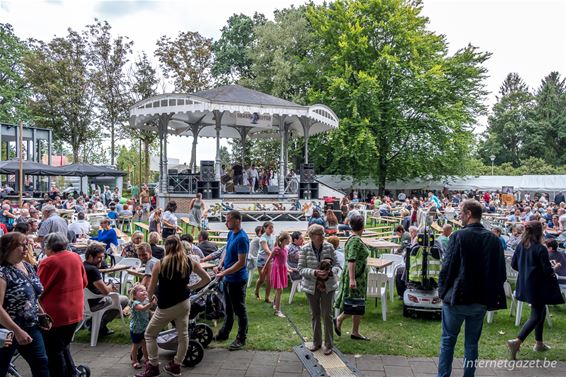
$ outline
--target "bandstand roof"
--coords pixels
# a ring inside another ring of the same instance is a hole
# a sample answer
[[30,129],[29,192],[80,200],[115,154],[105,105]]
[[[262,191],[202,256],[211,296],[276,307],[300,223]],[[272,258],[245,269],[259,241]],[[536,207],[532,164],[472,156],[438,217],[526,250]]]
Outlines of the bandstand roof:
[[158,131],[158,118],[165,113],[171,115],[167,124],[167,132],[172,135],[187,136],[193,136],[193,127],[198,126],[198,137],[216,137],[216,114],[222,114],[220,136],[222,138],[242,139],[242,134],[252,138],[277,137],[281,120],[284,119],[285,125],[293,136],[304,136],[304,125],[309,125],[309,135],[313,135],[333,129],[338,127],[338,118],[331,109],[324,105],[304,106],[263,93],[237,85],[229,85],[190,94],[163,94],[140,101],[130,108],[130,127],[143,130]]

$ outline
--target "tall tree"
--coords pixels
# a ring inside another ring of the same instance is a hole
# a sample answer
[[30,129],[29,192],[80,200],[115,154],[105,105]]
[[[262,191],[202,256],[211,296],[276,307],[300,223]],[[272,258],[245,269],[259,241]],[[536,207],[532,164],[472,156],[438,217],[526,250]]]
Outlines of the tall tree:
[[30,93],[24,74],[24,67],[23,62],[24,56],[28,49],[25,43],[18,38],[14,33],[11,24],[0,24],[0,122],[17,123],[21,121],[29,120],[29,113],[27,103]]
[[91,59],[94,69],[92,77],[100,112],[100,120],[102,124],[102,131],[109,127],[110,145],[110,161],[114,166],[115,158],[115,147],[116,141],[124,136],[123,124],[127,121],[130,102],[129,91],[125,74],[125,69],[133,42],[122,36],[113,37],[111,33],[111,27],[108,22],[95,19],[95,24],[88,25],[85,37],[89,39]]
[[230,84],[236,82],[241,79],[248,79],[253,77],[251,56],[253,56],[256,43],[255,26],[262,25],[266,22],[265,16],[256,12],[253,18],[243,14],[234,14],[228,18],[227,23],[221,30],[221,37],[213,43],[212,48],[214,56],[214,62],[212,68],[212,76],[219,82],[223,84]]
[[[159,83],[157,76],[156,70],[152,65],[144,51],[135,62],[130,75],[131,87],[131,93],[135,102],[151,97],[157,94],[157,87]],[[132,136],[141,140],[143,152],[143,163],[144,161],[143,172],[144,182],[148,183],[150,178],[149,162],[150,162],[150,148],[155,145],[158,137],[158,133],[148,130],[143,130],[132,130]],[[153,126],[157,126],[155,120]]]
[[37,119],[37,124],[53,129],[55,136],[71,146],[74,162],[80,161],[80,151],[87,146],[87,141],[99,134],[93,122],[94,118],[95,97],[94,88],[92,84],[91,56],[89,52],[88,43],[84,36],[69,28],[66,37],[56,37],[48,43],[38,41],[34,42],[32,50],[24,57],[25,74],[34,92],[30,106],[33,114]]
[[162,36],[157,42],[158,49],[154,52],[160,62],[165,78],[173,78],[176,91],[189,92],[193,92],[208,88],[212,85],[211,69],[213,61],[212,50],[212,39],[206,38],[202,36],[197,32],[188,31],[179,33],[176,39],[173,40],[167,36]]
[[[480,155],[484,163],[489,164],[491,155],[495,156],[495,164],[509,162],[515,167],[520,166],[524,153],[530,149],[525,147],[525,143],[528,138],[528,134],[533,130],[532,113],[534,105],[534,98],[527,86],[517,73],[510,73],[501,85],[497,102],[492,109],[492,113],[488,119],[488,126],[486,130],[486,137],[480,148]],[[530,135],[533,141],[534,135]]]
[[566,155],[563,148],[566,144],[566,85],[565,81],[558,72],[552,72],[542,80],[542,82],[535,95],[535,105],[533,114],[534,124],[533,132],[528,135],[536,138],[532,144],[531,150],[533,156],[543,156],[546,161],[553,165],[557,165],[566,164]]
[[482,101],[486,93],[483,82],[487,72],[483,64],[491,56],[470,45],[449,56],[445,37],[427,29],[428,19],[421,15],[422,5],[420,1],[398,0],[339,0],[319,7],[310,6],[308,16],[318,42],[316,72],[312,77],[317,80],[309,93],[311,99],[328,104],[337,114],[341,122],[340,128],[327,138],[329,142],[317,155],[322,157],[315,160],[317,167],[331,171],[340,170],[357,178],[370,177],[377,180],[380,190],[384,190],[386,179],[400,179],[418,176],[441,176],[461,173],[462,161],[467,158],[473,140],[471,129],[477,115],[485,111]]
[[300,7],[274,11],[274,21],[268,21],[255,27],[256,43],[249,55],[252,66],[252,78],[241,80],[244,85],[248,85],[260,91],[282,98],[302,104],[306,103],[307,91],[312,85],[315,73],[316,64],[312,61],[315,36],[305,13],[306,7]]

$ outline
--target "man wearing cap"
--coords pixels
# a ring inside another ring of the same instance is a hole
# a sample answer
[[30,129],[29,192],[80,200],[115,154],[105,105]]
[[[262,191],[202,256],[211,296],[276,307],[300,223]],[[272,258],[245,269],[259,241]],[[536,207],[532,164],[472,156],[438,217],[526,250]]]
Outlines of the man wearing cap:
[[43,219],[39,226],[38,235],[38,241],[40,242],[49,234],[59,232],[67,237],[68,229],[68,225],[66,220],[60,217],[57,213],[55,206],[49,204],[42,207],[42,211]]

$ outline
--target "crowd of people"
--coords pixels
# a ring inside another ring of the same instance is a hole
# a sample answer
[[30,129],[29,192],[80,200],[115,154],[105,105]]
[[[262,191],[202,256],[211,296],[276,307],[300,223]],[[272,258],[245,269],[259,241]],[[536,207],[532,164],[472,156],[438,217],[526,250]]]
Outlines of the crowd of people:
[[[30,365],[33,376],[72,376],[75,368],[69,348],[75,330],[83,321],[84,288],[99,296],[88,301],[91,312],[105,309],[117,301],[123,310],[129,305],[132,368],[142,369],[136,377],[159,376],[156,337],[161,329],[173,320],[179,336],[177,354],[163,369],[170,374],[178,376],[188,343],[189,294],[209,283],[213,275],[222,280],[224,323],[213,339],[220,342],[229,339],[237,316],[237,334],[228,349],[236,351],[245,347],[248,334],[248,318],[245,300],[249,274],[258,271],[254,292],[257,300],[272,305],[274,316],[285,318],[281,295],[292,281],[300,280],[310,308],[313,336],[311,350],[331,354],[334,344],[334,334],[341,336],[344,322],[352,318],[351,340],[369,341],[361,330],[362,316],[346,314],[345,303],[352,299],[366,299],[369,249],[361,238],[366,225],[364,210],[374,217],[397,216],[399,224],[394,227],[400,246],[396,252],[405,255],[418,241],[418,234],[423,228],[423,213],[441,228],[437,241],[442,253],[442,268],[438,281],[439,296],[443,299],[439,376],[450,376],[454,348],[462,323],[466,323],[465,360],[476,360],[484,315],[487,311],[505,308],[506,300],[503,285],[507,278],[505,258],[509,258],[511,266],[518,271],[516,298],[531,305],[531,316],[518,335],[506,343],[514,359],[525,339],[534,330],[537,352],[549,349],[542,339],[546,305],[563,303],[557,276],[565,276],[566,260],[561,249],[566,238],[566,204],[561,193],[552,201],[544,194],[508,204],[499,193],[448,193],[395,200],[388,196],[374,196],[363,204],[355,197],[341,199],[338,212],[329,207],[311,209],[306,232],[276,232],[275,223],[268,221],[257,227],[252,241],[242,227],[242,214],[234,209],[226,215],[227,238],[225,247],[220,248],[210,240],[208,231],[201,229],[196,240],[178,225],[177,204],[171,200],[164,209],[153,208],[145,186],[136,199],[124,200],[107,188],[99,195],[62,198],[55,194],[40,202],[31,200],[16,208],[4,200],[0,227],[4,233],[0,240],[0,325],[13,332],[14,339],[0,350],[0,375],[5,374],[16,348]],[[120,294],[121,288],[100,270],[113,263],[112,258],[139,258],[144,274],[125,296]],[[115,226],[120,216],[134,216],[138,207],[150,226],[146,243],[143,233],[133,232],[126,243],[119,239]],[[120,310],[105,310],[98,332],[100,337],[112,334],[109,323],[120,315]],[[206,204],[198,195],[190,204],[191,215],[197,220],[206,217]],[[84,250],[83,260],[73,248],[73,240],[88,236],[92,242]],[[87,220],[89,213],[105,213],[97,233]],[[75,219],[70,225],[58,211],[74,211]],[[212,261],[218,266],[206,272],[199,263]],[[349,234],[348,242],[341,244],[337,234]],[[403,285],[401,268],[397,288]],[[84,325],[92,330],[93,324],[88,320]],[[474,367],[465,365],[472,373]]]

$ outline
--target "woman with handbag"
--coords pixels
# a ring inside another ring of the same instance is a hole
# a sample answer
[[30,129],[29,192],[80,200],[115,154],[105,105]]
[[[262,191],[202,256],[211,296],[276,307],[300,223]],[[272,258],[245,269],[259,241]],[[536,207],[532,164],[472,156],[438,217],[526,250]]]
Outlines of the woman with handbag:
[[367,291],[367,260],[369,253],[368,247],[363,242],[361,238],[364,228],[364,218],[355,214],[350,220],[353,235],[348,240],[345,246],[345,259],[347,263],[347,267],[341,277],[340,287],[340,291],[336,301],[335,307],[341,310],[341,314],[334,321],[335,330],[337,335],[341,337],[341,326],[344,320],[352,314],[352,326],[351,339],[356,340],[368,340],[370,339],[360,334],[359,329],[362,316],[365,310],[365,302]]
[[546,315],[546,305],[557,305],[565,302],[561,294],[556,275],[550,263],[548,252],[542,243],[543,233],[542,224],[538,221],[530,221],[526,223],[521,242],[516,249],[512,261],[512,268],[519,272],[517,280],[516,293],[516,299],[531,304],[531,316],[521,330],[517,338],[507,341],[511,359],[515,360],[522,344],[528,335],[534,330],[536,343],[533,349],[536,353],[551,349],[543,341],[543,332]]
[[48,361],[41,330],[49,330],[50,325],[47,320],[39,322],[41,318],[47,319],[37,299],[43,290],[41,283],[32,266],[23,260],[26,253],[27,240],[25,235],[18,233],[9,233],[0,237],[0,304],[0,326],[14,332],[13,344],[9,347],[0,348],[0,376],[6,376],[11,359],[17,349],[30,366],[33,377],[49,377]]
[[[325,355],[331,355],[333,346],[333,331],[332,312],[334,293],[338,286],[337,277],[340,273],[341,268],[338,263],[334,247],[329,243],[324,241],[324,227],[318,224],[314,224],[309,227],[307,232],[311,241],[301,249],[299,257],[298,269],[302,279],[302,289],[305,293],[308,300],[312,316],[313,338],[313,345],[309,348],[313,353],[322,347],[322,335],[321,322],[324,322],[324,347],[323,351]],[[331,267],[330,271],[321,269],[322,262],[331,262]]]
[[72,377],[75,373],[75,365],[70,350],[70,344],[77,326],[84,316],[84,290],[88,283],[85,267],[79,255],[67,249],[68,243],[67,238],[61,233],[51,233],[45,239],[44,245],[47,257],[39,264],[38,275],[43,286],[44,290],[40,298],[40,303],[53,320],[53,327],[48,331],[44,331],[43,335],[49,361],[50,376]]

